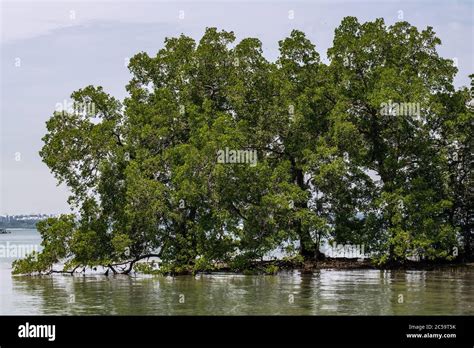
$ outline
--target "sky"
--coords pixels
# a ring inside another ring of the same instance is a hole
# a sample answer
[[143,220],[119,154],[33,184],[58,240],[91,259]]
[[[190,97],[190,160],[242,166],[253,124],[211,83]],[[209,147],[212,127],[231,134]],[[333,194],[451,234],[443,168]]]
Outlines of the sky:
[[125,87],[130,77],[125,62],[141,50],[153,55],[162,47],[165,38],[184,34],[198,41],[207,26],[235,32],[238,41],[246,37],[258,37],[262,42],[267,59],[274,60],[277,56],[278,41],[288,36],[292,29],[301,29],[315,45],[323,60],[327,62],[326,53],[332,42],[334,30],[345,16],[355,16],[362,22],[383,18],[388,25],[404,19],[421,30],[431,25],[443,44],[437,49],[441,56],[456,60],[459,70],[454,83],[458,87],[469,84],[468,75],[474,72],[474,1],[435,0],[393,1],[330,0],[324,1],[162,1],[158,0],[140,1],[43,1],[0,1],[0,211],[0,215],[40,213],[53,214],[69,212],[67,187],[59,186],[38,153],[42,145],[41,139],[46,132],[45,123],[59,103],[68,103],[71,92],[90,84],[103,86],[106,92],[122,100],[126,95]]

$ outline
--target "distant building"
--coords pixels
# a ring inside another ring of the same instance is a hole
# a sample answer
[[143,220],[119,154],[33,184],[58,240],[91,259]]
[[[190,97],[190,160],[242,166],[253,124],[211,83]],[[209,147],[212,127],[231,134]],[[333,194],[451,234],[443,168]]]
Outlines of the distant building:
[[36,223],[42,220],[51,217],[56,216],[52,214],[32,214],[28,215],[22,214],[20,215],[0,215],[0,228],[36,228]]

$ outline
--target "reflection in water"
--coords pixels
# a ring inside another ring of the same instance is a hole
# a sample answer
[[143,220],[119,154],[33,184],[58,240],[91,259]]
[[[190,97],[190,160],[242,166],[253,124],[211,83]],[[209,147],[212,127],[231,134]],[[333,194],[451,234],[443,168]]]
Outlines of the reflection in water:
[[[274,276],[250,276],[230,274],[222,274],[170,277],[78,275],[60,275],[37,277],[11,276],[11,259],[0,259],[0,315],[60,314],[121,315],[340,315],[444,315],[474,314],[474,267],[446,269],[441,271],[322,270],[311,274],[301,274],[297,271],[284,273]],[[37,245],[41,240],[36,230],[16,230],[10,235],[0,235],[0,242]]]
[[[327,315],[454,314],[474,314],[473,271],[446,270],[440,271],[394,271],[360,270],[341,271],[335,270],[322,270],[313,274],[301,274],[297,271],[284,273],[277,276],[250,276],[230,274],[221,274],[171,277],[91,276],[77,276],[57,275],[45,277],[14,277],[12,281],[12,293],[9,300],[13,301],[12,312],[1,310],[1,314],[62,314],[161,315]],[[404,296],[401,304],[399,295]]]

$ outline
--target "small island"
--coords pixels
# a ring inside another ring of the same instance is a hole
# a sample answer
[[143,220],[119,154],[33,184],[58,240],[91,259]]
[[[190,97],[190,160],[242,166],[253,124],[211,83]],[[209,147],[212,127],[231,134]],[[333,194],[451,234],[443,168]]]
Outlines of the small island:
[[[279,42],[279,56],[274,62],[266,59],[259,38],[236,39],[234,32],[208,27],[199,41],[184,35],[168,39],[154,57],[142,52],[130,59],[129,68],[132,78],[126,87],[129,96],[119,101],[98,86],[87,86],[72,93],[72,107],[55,111],[47,123],[40,156],[58,180],[70,189],[69,203],[77,213],[48,218],[36,223],[43,240],[41,250],[13,263],[14,274],[72,273],[89,269],[111,274],[136,272],[170,274],[223,271],[276,273],[282,269],[300,269],[307,271],[323,267],[363,267],[367,268],[432,267],[436,265],[463,264],[473,261],[472,190],[473,74],[470,87],[455,88],[452,82],[457,70],[452,60],[439,56],[437,49],[441,42],[431,27],[420,29],[403,21],[387,26],[382,18],[361,24],[356,17],[345,17],[338,27],[326,63],[304,32],[295,30]],[[369,257],[361,261],[328,257],[320,248],[324,243],[363,246]],[[269,256],[277,250],[281,257]]]

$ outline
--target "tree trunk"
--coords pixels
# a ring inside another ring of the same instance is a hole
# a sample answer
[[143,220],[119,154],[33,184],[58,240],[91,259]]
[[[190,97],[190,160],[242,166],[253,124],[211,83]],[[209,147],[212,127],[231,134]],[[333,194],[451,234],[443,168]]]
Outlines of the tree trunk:
[[[300,245],[300,255],[306,260],[310,260],[316,258],[316,251],[317,247],[315,242],[314,242],[308,229],[303,228],[301,221],[298,219],[296,222],[296,232],[299,237]],[[292,165],[292,169],[294,180],[301,190],[306,191],[306,186],[304,182],[304,174],[302,170],[296,167],[295,161],[292,157],[291,161]],[[307,202],[298,202],[295,206],[302,209],[307,209]]]
[[297,230],[300,241],[300,255],[306,260],[310,260],[315,258],[316,256],[316,246],[310,235],[309,231],[305,230],[302,229],[300,220],[297,223]]
[[469,225],[465,225],[463,226],[462,227],[462,232],[464,239],[464,261],[469,261],[473,260],[472,250],[471,243],[471,229]]

